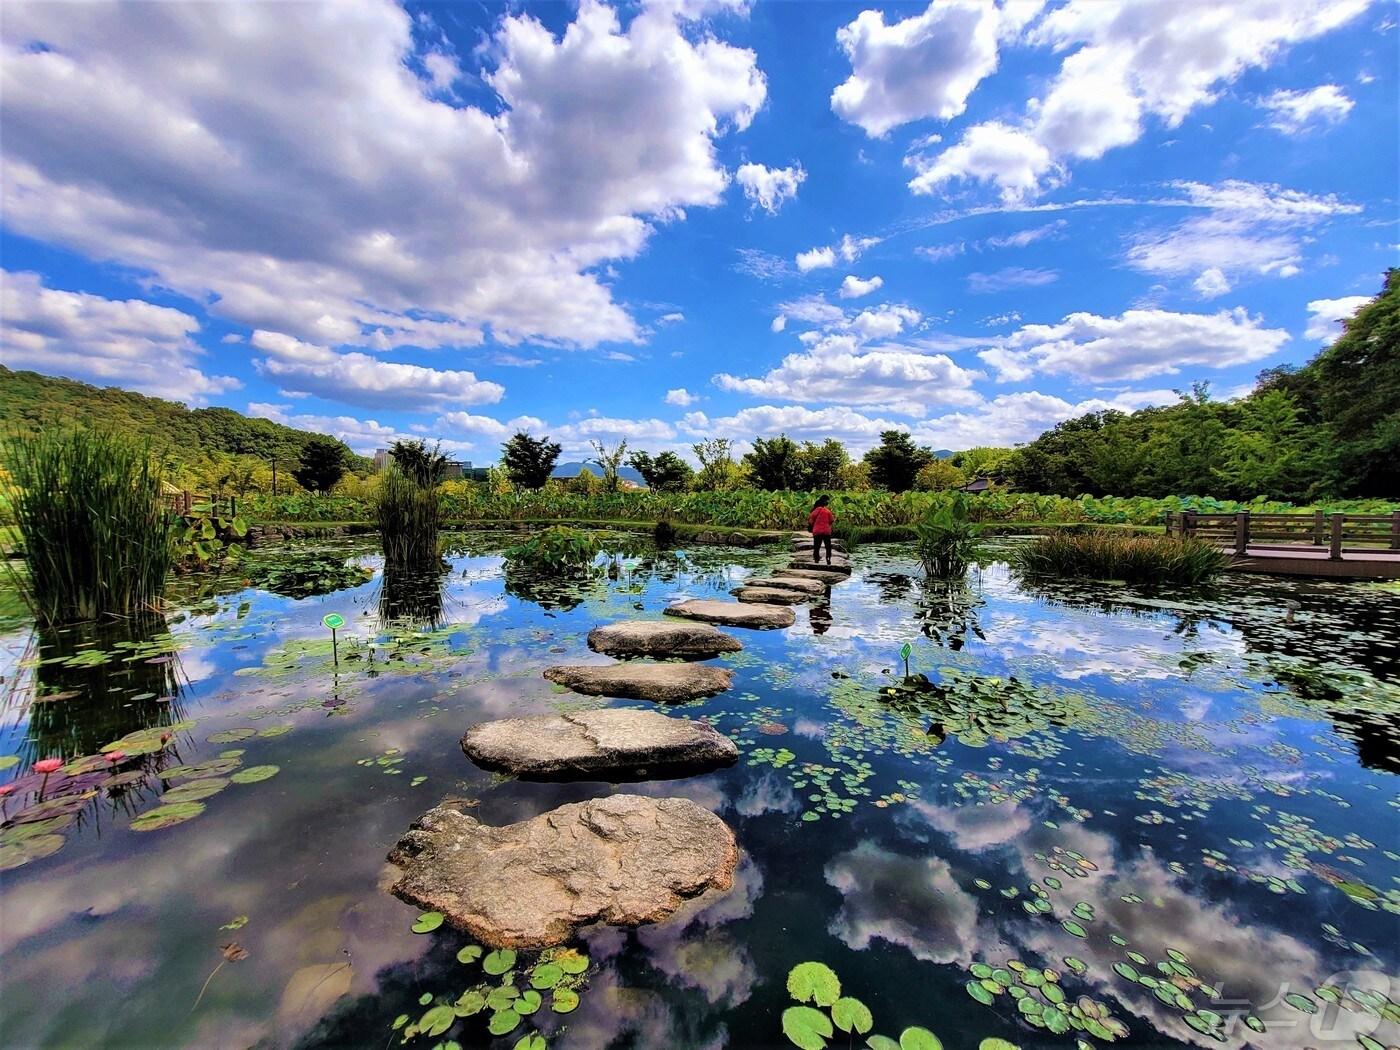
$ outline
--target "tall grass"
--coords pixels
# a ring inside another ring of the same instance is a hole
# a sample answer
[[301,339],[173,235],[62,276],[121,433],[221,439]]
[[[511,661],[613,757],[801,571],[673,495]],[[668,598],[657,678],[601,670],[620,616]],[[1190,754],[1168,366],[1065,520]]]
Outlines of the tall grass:
[[406,475],[396,467],[391,467],[382,476],[375,499],[375,515],[385,559],[389,565],[410,568],[421,568],[435,563],[439,557],[438,538],[441,510],[436,490]]
[[1198,539],[1161,536],[1136,536],[1115,532],[1061,532],[1038,538],[1012,555],[1012,569],[1024,576],[1063,576],[1118,580],[1134,583],[1199,583],[1222,571],[1228,562],[1226,555],[1213,546]]
[[5,442],[3,448],[10,475],[6,490],[22,540],[26,571],[19,571],[5,561],[6,568],[35,619],[46,626],[139,614],[158,606],[173,559],[173,518],[162,505],[162,473],[151,461],[147,449],[117,436],[77,429],[68,433],[51,432]]

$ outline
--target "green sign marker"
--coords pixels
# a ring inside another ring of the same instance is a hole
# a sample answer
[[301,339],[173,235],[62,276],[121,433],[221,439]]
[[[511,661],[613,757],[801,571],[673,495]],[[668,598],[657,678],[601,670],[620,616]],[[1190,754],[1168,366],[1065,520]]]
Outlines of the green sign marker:
[[337,629],[344,626],[346,621],[340,614],[332,612],[325,615],[322,620],[323,625],[331,630],[333,645],[333,664],[338,667],[338,641],[336,635]]
[[904,662],[905,668],[905,678],[908,679],[910,675],[909,661],[912,653],[912,647],[910,643],[905,642],[900,651],[900,655]]

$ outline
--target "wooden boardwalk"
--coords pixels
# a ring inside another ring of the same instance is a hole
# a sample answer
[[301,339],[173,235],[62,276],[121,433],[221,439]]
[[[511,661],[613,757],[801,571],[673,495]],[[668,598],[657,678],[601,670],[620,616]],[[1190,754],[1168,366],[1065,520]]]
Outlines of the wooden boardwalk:
[[1252,514],[1248,511],[1235,514],[1199,514],[1191,512],[1168,515],[1167,532],[1172,535],[1191,536],[1213,543],[1231,555],[1229,568],[1234,571],[1320,577],[1400,579],[1400,512],[1385,515],[1313,514]]

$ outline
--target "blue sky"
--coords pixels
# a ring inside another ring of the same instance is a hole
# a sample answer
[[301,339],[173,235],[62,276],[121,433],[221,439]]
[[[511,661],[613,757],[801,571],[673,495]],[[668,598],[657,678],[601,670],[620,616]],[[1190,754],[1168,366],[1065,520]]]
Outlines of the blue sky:
[[952,0],[931,5],[682,1],[641,5],[231,4],[6,4],[0,61],[0,362],[258,415],[340,435],[359,451],[420,435],[483,464],[516,427],[553,435],[576,458],[596,439],[657,451],[712,437],[841,438],[858,454],[894,426],[939,449],[1020,442],[1083,410],[1165,403],[1196,379],[1238,397],[1262,368],[1305,361],[1378,286],[1397,256],[1397,8],[1364,0],[1198,0],[1183,2]]

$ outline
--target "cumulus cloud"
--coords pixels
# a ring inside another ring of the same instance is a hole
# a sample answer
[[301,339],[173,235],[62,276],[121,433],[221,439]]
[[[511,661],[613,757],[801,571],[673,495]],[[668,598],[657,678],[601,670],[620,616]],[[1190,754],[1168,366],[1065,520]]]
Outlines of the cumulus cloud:
[[1103,317],[1088,313],[1073,313],[1056,325],[1028,325],[977,356],[997,370],[999,381],[1019,382],[1038,374],[1065,374],[1089,382],[1133,381],[1156,375],[1175,375],[1185,366],[1220,368],[1257,361],[1274,354],[1288,339],[1287,331],[1264,328],[1262,318],[1250,316],[1242,307],[1210,314],[1179,313],[1157,309],[1130,310],[1117,317]]
[[1293,135],[1318,126],[1336,124],[1344,120],[1354,106],[1354,102],[1335,84],[1325,84],[1307,91],[1278,90],[1260,100],[1259,105],[1267,111],[1270,117],[1269,126],[1286,134]]
[[745,197],[753,204],[764,209],[770,215],[777,213],[785,202],[795,198],[799,187],[806,178],[806,171],[799,165],[782,168],[770,168],[754,163],[745,163],[737,169],[735,178],[741,187]]
[[836,262],[836,252],[830,247],[819,247],[798,253],[795,258],[795,262],[799,271],[805,273],[814,269],[834,267]]
[[862,279],[852,275],[847,275],[842,282],[838,294],[840,298],[858,298],[872,293],[882,287],[884,283],[883,278],[877,275],[867,279]]
[[1349,320],[1357,310],[1372,300],[1366,296],[1350,296],[1333,299],[1322,299],[1310,301],[1307,305],[1309,320],[1304,334],[1305,338],[1326,344],[1331,342],[1343,332],[1341,322]]
[[834,90],[830,100],[833,111],[845,121],[860,126],[869,136],[880,137],[896,126],[926,117],[948,120],[964,112],[970,94],[997,66],[1000,19],[998,8],[982,0],[952,0],[931,4],[923,13],[888,25],[881,11],[867,10],[837,31],[836,40],[851,62],[851,76]]
[[47,288],[36,273],[0,271],[0,361],[13,368],[34,368],[44,372],[104,384],[117,384],[149,394],[202,405],[210,397],[242,386],[234,377],[207,375],[196,365],[205,352],[193,339],[200,326],[195,318],[177,309],[157,305],[138,299],[112,300],[97,295]]
[[1193,287],[1203,299],[1214,298],[1229,292],[1232,286],[1224,272],[1218,267],[1210,267],[1199,275],[1193,283]]
[[481,77],[499,99],[499,111],[450,104],[438,96],[453,71],[416,51],[410,13],[386,0],[355,5],[151,5],[135,8],[9,3],[0,44],[0,90],[5,100],[3,187],[8,227],[22,234],[146,271],[159,283],[210,305],[217,316],[327,346],[466,345],[484,337],[578,345],[641,338],[639,327],[593,270],[602,262],[635,257],[658,222],[680,221],[684,208],[719,204],[728,180],[713,147],[718,136],[747,126],[766,98],[754,52],[684,31],[673,6],[645,7],[624,28],[612,8],[584,0],[560,38],[525,13],[502,17],[482,52],[493,57]]
[[665,403],[682,407],[687,407],[698,402],[700,398],[684,388],[668,389],[664,399]]
[[1058,277],[1058,272],[1050,270],[1015,267],[1008,267],[992,273],[972,272],[967,277],[968,290],[977,294],[993,293],[1015,288],[1038,287],[1054,282]]
[[[1252,68],[1267,68],[1287,46],[1325,34],[1351,20],[1367,7],[1368,0],[1305,0],[1281,6],[1271,0],[1202,0],[1189,4],[1138,4],[1115,0],[1073,0],[1047,13],[1025,36],[1030,43],[1050,46],[1065,57],[1044,98],[1029,99],[1023,119],[1017,125],[995,120],[969,126],[958,142],[938,154],[908,158],[917,173],[909,184],[914,193],[932,194],[957,181],[991,183],[1006,201],[1019,201],[1062,183],[1069,160],[1097,158],[1140,137],[1149,116],[1174,129],[1194,108],[1214,102],[1221,88]],[[1324,98],[1322,111],[1339,103]]]
[[834,267],[838,259],[847,263],[853,263],[861,257],[866,250],[880,243],[882,238],[874,237],[866,237],[856,238],[846,233],[837,244],[829,246],[819,246],[798,254],[795,261],[799,270],[804,273],[813,269]]
[[289,405],[253,402],[247,405],[247,413],[251,416],[268,419],[304,430],[331,435],[343,441],[355,452],[370,456],[376,449],[389,447],[394,441],[425,439],[429,445],[440,444],[443,450],[454,454],[472,449],[472,443],[451,437],[443,426],[435,433],[433,427],[409,433],[374,419],[362,419],[348,415],[323,415],[291,412]]

